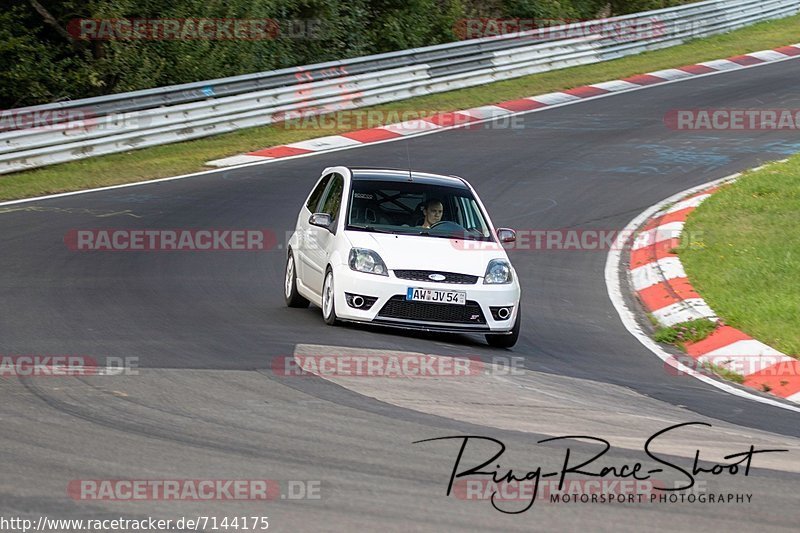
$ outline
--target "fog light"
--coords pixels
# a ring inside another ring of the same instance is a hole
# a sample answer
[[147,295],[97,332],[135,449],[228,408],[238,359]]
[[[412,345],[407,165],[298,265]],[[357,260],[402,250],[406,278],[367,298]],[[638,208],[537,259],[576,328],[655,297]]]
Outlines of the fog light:
[[513,306],[504,306],[502,307],[490,307],[491,314],[495,320],[507,320],[512,316]]
[[377,297],[373,297],[360,295],[357,294],[345,293],[346,302],[350,307],[361,310],[366,310],[370,309],[377,299]]

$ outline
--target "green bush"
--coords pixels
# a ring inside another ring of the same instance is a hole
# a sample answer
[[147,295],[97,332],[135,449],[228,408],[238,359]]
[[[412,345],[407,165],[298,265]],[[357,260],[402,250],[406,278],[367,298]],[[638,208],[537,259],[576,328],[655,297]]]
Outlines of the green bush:
[[[633,0],[611,2],[588,0],[351,0],[228,0],[221,2],[197,0],[5,0],[7,7],[0,16],[0,109],[135,90],[229,76],[449,42],[459,38],[455,30],[458,20],[469,17],[590,19],[602,15],[626,13],[685,2]],[[295,38],[283,35],[271,40],[241,40],[221,41],[199,40],[116,40],[92,41],[71,39],[67,30],[70,21],[87,18],[242,18],[286,20],[318,20],[321,24],[319,38]]]

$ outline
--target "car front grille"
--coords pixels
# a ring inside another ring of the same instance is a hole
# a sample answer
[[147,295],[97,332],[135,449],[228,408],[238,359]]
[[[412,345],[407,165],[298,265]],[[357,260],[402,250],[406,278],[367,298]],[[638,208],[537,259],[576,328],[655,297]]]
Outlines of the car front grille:
[[[478,280],[478,276],[455,273],[424,270],[393,270],[394,273],[397,278],[414,281],[427,282],[449,283],[458,284],[475,284]],[[428,275],[437,274],[445,276],[445,279],[438,281],[430,279]]]
[[420,321],[471,324],[485,324],[485,318],[479,305],[476,301],[467,300],[465,305],[448,304],[427,302],[407,301],[403,295],[396,295],[389,300],[378,313],[378,317]]

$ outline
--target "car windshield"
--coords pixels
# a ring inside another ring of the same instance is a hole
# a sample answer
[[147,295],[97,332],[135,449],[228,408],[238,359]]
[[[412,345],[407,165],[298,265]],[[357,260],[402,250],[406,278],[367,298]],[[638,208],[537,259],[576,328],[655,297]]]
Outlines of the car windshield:
[[487,222],[471,191],[465,188],[436,185],[428,183],[368,180],[355,180],[350,195],[346,229],[400,234],[421,235],[432,237],[492,241],[491,233]]

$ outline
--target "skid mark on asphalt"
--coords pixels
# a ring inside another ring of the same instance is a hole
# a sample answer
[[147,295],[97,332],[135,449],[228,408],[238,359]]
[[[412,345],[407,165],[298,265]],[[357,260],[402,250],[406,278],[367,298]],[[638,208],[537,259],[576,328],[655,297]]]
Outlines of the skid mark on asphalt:
[[104,202],[139,204],[144,204],[153,203],[166,200],[174,201],[201,202],[203,198],[189,194],[178,194],[166,196],[162,194],[144,193],[128,193],[130,194],[112,195],[104,199]]
[[134,213],[130,210],[116,211],[106,211],[94,209],[82,208],[65,208],[55,207],[33,206],[12,206],[8,207],[0,207],[0,214],[6,214],[16,212],[33,212],[70,214],[87,215],[96,218],[107,218],[117,216],[127,216],[135,218],[142,218],[142,216]]

